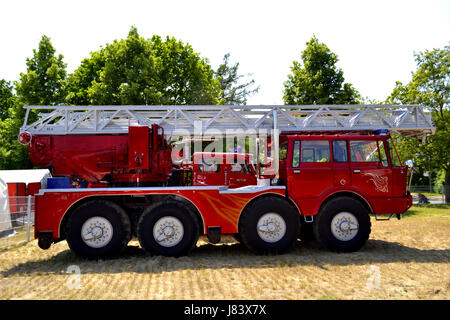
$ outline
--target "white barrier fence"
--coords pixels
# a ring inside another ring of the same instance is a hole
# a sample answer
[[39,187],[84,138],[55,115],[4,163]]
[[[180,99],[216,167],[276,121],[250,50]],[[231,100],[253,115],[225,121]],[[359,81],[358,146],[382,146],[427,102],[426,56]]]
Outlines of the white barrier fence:
[[35,200],[34,196],[13,196],[8,198],[9,210],[1,209],[0,216],[0,249],[19,245],[33,240],[33,230],[35,210]]

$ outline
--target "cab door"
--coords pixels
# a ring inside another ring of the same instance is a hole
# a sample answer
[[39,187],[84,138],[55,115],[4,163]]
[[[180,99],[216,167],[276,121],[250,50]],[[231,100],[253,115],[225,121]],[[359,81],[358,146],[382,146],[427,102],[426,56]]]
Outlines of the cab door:
[[392,179],[392,170],[390,169],[385,150],[382,140],[370,139],[364,139],[362,138],[358,140],[350,140],[349,143],[351,162],[352,186],[368,197],[377,197],[386,199],[392,195],[392,188],[393,184]]
[[334,187],[348,187],[352,185],[351,178],[350,167],[350,163],[348,153],[348,145],[347,140],[340,139],[340,140],[332,140],[333,156],[333,167]]
[[295,200],[302,208],[303,214],[307,215],[312,213],[319,197],[328,189],[333,187],[333,172],[331,158],[331,151],[330,141],[325,139],[321,140],[316,139],[312,140],[293,140],[291,160],[287,167],[288,175],[288,184],[289,196]]
[[407,183],[407,178],[408,168],[402,165],[402,163],[396,150],[392,138],[387,139],[389,140],[384,141],[386,149],[390,159],[392,168],[393,187],[392,192],[393,197],[400,197],[405,196],[407,188],[406,189]]

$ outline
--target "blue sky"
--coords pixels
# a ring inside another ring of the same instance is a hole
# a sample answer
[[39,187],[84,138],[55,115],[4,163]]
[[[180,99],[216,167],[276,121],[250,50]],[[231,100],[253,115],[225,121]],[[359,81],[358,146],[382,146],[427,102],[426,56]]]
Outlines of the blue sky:
[[76,1],[48,0],[31,1],[15,0],[0,3],[0,77],[10,81],[17,80],[20,72],[26,71],[25,59],[32,56],[32,50],[36,48],[42,35],[49,36],[58,53],[63,54],[70,73],[77,68],[81,60],[103,45],[117,39],[126,37],[131,26],[135,24],[141,36],[149,39],[154,33],[163,36],[168,35],[189,43],[216,68],[220,64],[225,53],[231,52],[231,62],[239,62],[241,74],[253,73],[252,77],[260,87],[259,93],[249,99],[248,104],[282,104],[282,91],[293,60],[299,60],[308,40],[314,34],[339,56],[338,67],[342,68],[346,81],[352,83],[364,97],[382,100],[391,93],[396,81],[408,82],[415,67],[414,52],[443,47],[450,42],[450,1],[381,0],[373,1],[329,0],[300,1],[230,0],[226,1],[202,0],[177,1],[173,0],[157,1],[130,0],[124,1],[80,0]]

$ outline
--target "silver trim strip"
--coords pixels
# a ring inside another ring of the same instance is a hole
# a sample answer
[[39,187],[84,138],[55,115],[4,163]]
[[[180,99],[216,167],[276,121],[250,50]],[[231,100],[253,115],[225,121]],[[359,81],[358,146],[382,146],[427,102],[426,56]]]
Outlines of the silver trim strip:
[[268,190],[278,189],[283,190],[287,188],[284,186],[247,186],[239,188],[230,189],[226,186],[197,186],[193,187],[143,187],[135,188],[131,187],[123,188],[76,188],[54,189],[40,189],[38,195],[44,195],[45,193],[66,192],[106,192],[117,191],[121,192],[123,191],[127,191],[131,193],[135,191],[146,191],[150,192],[155,191],[170,191],[205,190],[217,190],[221,193],[253,193]]
[[252,186],[250,187],[244,187],[240,188],[223,190],[219,190],[220,195],[221,194],[236,194],[251,193],[255,193],[268,190],[284,190],[287,188],[284,186],[266,186],[262,187]]

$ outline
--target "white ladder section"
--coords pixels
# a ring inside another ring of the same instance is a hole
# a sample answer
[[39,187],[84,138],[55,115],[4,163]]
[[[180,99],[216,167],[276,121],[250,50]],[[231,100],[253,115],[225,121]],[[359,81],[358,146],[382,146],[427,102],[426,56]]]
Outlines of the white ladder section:
[[[192,134],[199,131],[204,132],[224,132],[234,130],[247,132],[252,131],[256,133],[262,130],[278,129],[278,133],[289,132],[310,132],[333,131],[339,132],[352,131],[365,131],[381,129],[388,129],[392,133],[398,133],[408,136],[423,136],[435,133],[435,128],[431,119],[431,114],[418,105],[297,105],[205,106],[190,106],[179,105],[175,106],[25,106],[26,112],[24,123],[20,131],[26,131],[34,135],[69,135],[92,134],[127,134],[129,125],[150,125],[155,123],[163,127],[166,135],[179,134]],[[38,110],[39,120],[28,125],[28,119],[32,109]]]

